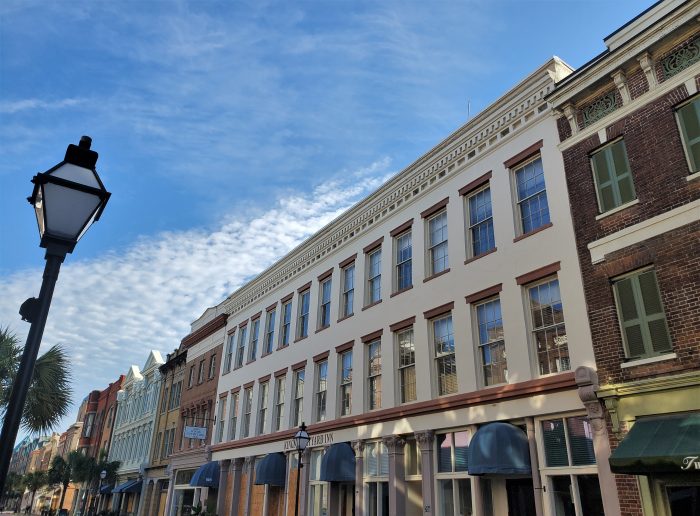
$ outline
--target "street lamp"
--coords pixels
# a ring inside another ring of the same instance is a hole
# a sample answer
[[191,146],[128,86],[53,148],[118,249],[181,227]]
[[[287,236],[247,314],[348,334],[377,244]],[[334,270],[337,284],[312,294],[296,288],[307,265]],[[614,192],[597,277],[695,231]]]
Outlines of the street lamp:
[[33,205],[36,214],[40,237],[40,247],[46,248],[46,262],[39,297],[26,300],[19,309],[22,319],[31,323],[18,372],[13,385],[4,419],[0,441],[3,445],[0,449],[0,492],[3,492],[14,443],[19,427],[28,390],[32,380],[35,365],[55,285],[61,265],[67,254],[72,252],[77,242],[101,215],[110,196],[95,170],[98,154],[90,149],[92,138],[83,135],[78,145],[68,145],[64,160],[45,172],[36,174],[32,179],[34,186],[32,194],[27,200]]
[[294,439],[298,455],[297,477],[296,488],[295,516],[298,516],[299,492],[300,480],[302,464],[301,455],[306,448],[310,439],[309,435],[306,431],[306,426],[304,422],[301,423],[300,430],[295,434]]

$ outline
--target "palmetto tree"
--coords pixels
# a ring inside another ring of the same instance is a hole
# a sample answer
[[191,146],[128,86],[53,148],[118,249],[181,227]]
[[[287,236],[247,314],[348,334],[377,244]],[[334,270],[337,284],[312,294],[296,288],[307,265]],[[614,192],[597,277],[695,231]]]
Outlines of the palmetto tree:
[[25,487],[30,491],[32,495],[30,505],[30,507],[33,507],[34,500],[36,491],[48,484],[48,477],[47,472],[43,471],[37,471],[30,473],[26,474],[23,479]]
[[[82,456],[82,458],[76,465],[74,480],[85,484],[86,491],[95,495],[100,485],[101,479],[101,472],[105,470],[106,474],[105,480],[108,484],[115,483],[117,476],[117,471],[121,465],[121,461],[108,461],[106,452],[102,450],[99,455],[99,459],[87,456]],[[88,496],[83,497],[83,505],[81,509],[82,514],[86,514],[86,507]]]
[[5,491],[2,497],[4,497],[5,501],[11,500],[15,501],[20,497],[24,491],[23,477],[19,474],[14,472],[9,472],[7,476],[5,487]]
[[88,458],[78,451],[71,451],[67,457],[67,460],[60,456],[55,456],[48,472],[48,478],[49,484],[60,486],[62,490],[59,506],[59,509],[63,508],[64,501],[69,484],[75,479],[77,471],[82,467],[82,463]]
[[[70,388],[68,358],[63,348],[59,345],[55,345],[37,359],[22,415],[22,425],[28,432],[43,434],[47,433],[59,423],[68,410],[72,393]],[[17,336],[6,327],[0,327],[0,419],[4,417],[8,404],[13,383],[19,367],[22,351]]]

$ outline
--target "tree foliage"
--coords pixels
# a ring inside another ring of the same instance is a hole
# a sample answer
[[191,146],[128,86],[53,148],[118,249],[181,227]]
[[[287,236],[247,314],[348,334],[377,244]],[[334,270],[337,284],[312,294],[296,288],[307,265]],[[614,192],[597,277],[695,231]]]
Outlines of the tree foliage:
[[[43,434],[47,433],[58,424],[67,413],[71,402],[70,372],[68,358],[63,346],[55,345],[37,359],[32,380],[29,389],[22,416],[22,425],[28,432]],[[17,336],[7,328],[0,327],[0,417],[4,417],[9,401],[11,389],[19,368],[22,351]]]

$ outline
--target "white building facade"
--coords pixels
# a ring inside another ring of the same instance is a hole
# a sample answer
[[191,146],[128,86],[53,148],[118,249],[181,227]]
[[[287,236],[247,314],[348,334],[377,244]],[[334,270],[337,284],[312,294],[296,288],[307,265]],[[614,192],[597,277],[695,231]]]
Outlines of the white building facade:
[[[584,514],[619,514],[616,495],[605,488],[609,473],[606,429],[588,418],[579,391],[594,380],[594,361],[556,126],[545,97],[572,69],[554,57],[460,129],[219,305],[218,312],[228,314],[212,440],[212,459],[221,461],[218,515],[294,514],[296,482],[300,482],[299,515],[349,515],[558,514],[564,505]],[[296,452],[290,438],[304,421],[311,437],[299,478]]]
[[109,455],[109,461],[120,461],[121,465],[118,471],[118,478],[113,490],[112,505],[120,514],[135,515],[138,510],[141,487],[141,477],[149,459],[161,378],[158,368],[165,362],[158,351],[152,349],[143,368],[133,365],[129,369],[118,395],[115,423]]

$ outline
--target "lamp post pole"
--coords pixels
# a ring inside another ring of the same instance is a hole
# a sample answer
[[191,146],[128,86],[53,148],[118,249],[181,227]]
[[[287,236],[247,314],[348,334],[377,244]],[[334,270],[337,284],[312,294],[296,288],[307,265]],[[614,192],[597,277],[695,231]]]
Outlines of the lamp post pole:
[[306,431],[306,426],[304,422],[301,423],[300,430],[295,434],[294,439],[296,443],[298,455],[297,476],[296,486],[295,509],[295,516],[298,516],[299,492],[301,477],[301,470],[303,466],[301,458],[302,454],[306,447],[309,441],[309,435]]
[[46,249],[46,261],[39,298],[31,298],[24,302],[20,308],[22,319],[31,323],[20,363],[9,398],[0,436],[0,491],[3,494],[13,448],[21,421],[28,392],[33,380],[34,370],[60,268],[67,254],[72,252],[78,241],[92,224],[98,220],[111,194],[106,190],[95,169],[98,154],[90,149],[92,139],[83,135],[78,145],[68,145],[64,160],[45,172],[36,174],[32,180],[35,189],[28,199],[35,209],[40,236],[40,246]]

